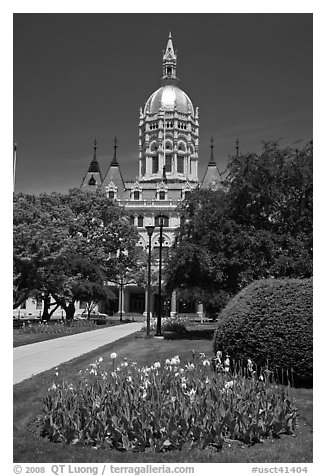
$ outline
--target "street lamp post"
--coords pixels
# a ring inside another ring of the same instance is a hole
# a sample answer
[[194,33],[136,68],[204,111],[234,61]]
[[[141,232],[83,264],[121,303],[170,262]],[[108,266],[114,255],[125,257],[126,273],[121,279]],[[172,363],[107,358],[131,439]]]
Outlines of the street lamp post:
[[124,277],[120,276],[120,301],[119,305],[120,311],[120,321],[121,323],[123,319],[122,315],[123,317],[123,278]]
[[[123,250],[122,246],[120,241],[120,246],[117,252],[117,256],[119,265],[119,278],[120,276],[119,285],[120,289],[119,290],[119,310],[120,322],[124,321],[123,320],[123,287],[125,283],[124,282],[124,266],[123,262],[124,256],[127,257],[128,255],[128,250]],[[126,267],[125,270],[126,272]]]
[[154,225],[149,225],[145,227],[147,231],[149,239],[148,250],[148,270],[147,291],[147,335],[149,338],[150,332],[150,320],[151,288],[151,240],[155,227]]
[[156,337],[162,337],[161,327],[162,303],[162,255],[163,233],[163,225],[164,221],[163,217],[160,217],[160,225],[159,246],[159,278],[158,303],[158,311],[157,326]]

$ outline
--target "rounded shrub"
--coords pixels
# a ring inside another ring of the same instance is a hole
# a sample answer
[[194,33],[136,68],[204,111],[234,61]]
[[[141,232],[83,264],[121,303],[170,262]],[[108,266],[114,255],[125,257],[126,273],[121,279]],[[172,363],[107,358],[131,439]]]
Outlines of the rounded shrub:
[[312,386],[313,360],[313,288],[312,279],[264,279],[252,283],[235,296],[220,313],[217,328],[214,335],[214,353],[218,350],[229,353],[232,359],[245,363],[249,357],[259,368],[264,368],[268,364],[269,369],[288,377],[291,381],[293,375],[294,385],[299,386]]

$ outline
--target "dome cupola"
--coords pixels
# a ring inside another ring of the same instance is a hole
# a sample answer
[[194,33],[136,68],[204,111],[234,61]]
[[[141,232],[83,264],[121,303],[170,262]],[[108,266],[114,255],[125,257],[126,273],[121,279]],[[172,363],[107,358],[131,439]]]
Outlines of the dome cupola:
[[164,180],[176,179],[198,181],[198,158],[199,136],[198,108],[194,108],[189,96],[179,87],[179,80],[176,74],[177,60],[177,53],[174,49],[171,32],[169,35],[167,45],[163,53],[161,87],[152,93],[146,102],[144,108],[140,110],[139,135],[139,174],[140,180],[149,180],[162,179],[164,174]]
[[186,93],[176,86],[171,84],[166,84],[168,85],[163,86],[154,92],[147,101],[144,109],[145,113],[152,114],[157,114],[162,107],[166,111],[172,111],[176,110],[183,114],[190,114],[194,115],[194,109],[192,103],[190,99]]

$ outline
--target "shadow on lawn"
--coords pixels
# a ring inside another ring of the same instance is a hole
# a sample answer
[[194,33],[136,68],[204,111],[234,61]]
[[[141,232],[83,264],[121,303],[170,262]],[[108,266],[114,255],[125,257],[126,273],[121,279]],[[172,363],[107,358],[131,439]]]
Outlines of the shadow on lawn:
[[183,332],[166,332],[168,331],[163,332],[164,338],[168,340],[198,340],[203,339],[208,340],[212,340],[214,335],[215,329],[190,329]]

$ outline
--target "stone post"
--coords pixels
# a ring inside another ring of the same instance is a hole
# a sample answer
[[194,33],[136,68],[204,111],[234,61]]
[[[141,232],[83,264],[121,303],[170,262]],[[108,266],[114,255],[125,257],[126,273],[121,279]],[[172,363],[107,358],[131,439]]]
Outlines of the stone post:
[[175,317],[177,314],[176,309],[177,301],[177,297],[175,289],[172,293],[171,300],[171,308],[170,315],[171,317]]
[[200,319],[202,324],[204,321],[204,314],[203,305],[202,303],[198,303],[197,311],[197,315]]

